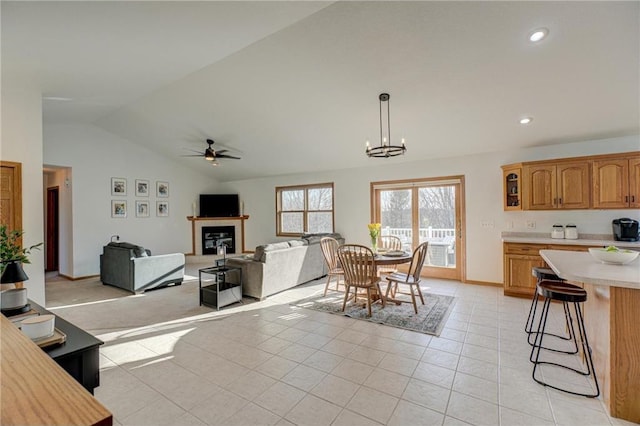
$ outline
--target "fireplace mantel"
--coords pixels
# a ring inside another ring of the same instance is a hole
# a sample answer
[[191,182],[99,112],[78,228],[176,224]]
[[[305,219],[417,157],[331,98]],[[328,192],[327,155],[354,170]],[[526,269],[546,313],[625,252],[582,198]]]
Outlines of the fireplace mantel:
[[187,220],[191,222],[192,232],[192,252],[187,255],[202,255],[202,249],[200,239],[199,237],[203,226],[223,226],[227,225],[235,227],[236,239],[241,244],[236,244],[240,249],[241,254],[245,252],[245,241],[244,222],[249,219],[249,215],[242,215],[244,216],[232,217],[201,217],[187,216]]

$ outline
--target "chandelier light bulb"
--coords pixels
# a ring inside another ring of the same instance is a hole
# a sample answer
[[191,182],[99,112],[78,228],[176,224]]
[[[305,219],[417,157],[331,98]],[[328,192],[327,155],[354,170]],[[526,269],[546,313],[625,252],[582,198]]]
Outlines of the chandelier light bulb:
[[531,123],[532,122],[532,118],[530,117],[524,117],[520,119],[519,123],[523,125],[526,125]]

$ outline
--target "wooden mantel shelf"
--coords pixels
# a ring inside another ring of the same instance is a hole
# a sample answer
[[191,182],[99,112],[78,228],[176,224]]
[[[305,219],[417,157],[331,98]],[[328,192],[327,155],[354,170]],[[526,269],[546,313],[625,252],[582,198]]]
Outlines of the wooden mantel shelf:
[[[196,223],[207,222],[207,221],[211,222],[215,221],[220,222],[232,222],[236,223],[239,222],[239,233],[240,235],[238,239],[241,241],[241,252],[245,253],[245,229],[244,225],[245,221],[249,219],[249,215],[241,215],[243,216],[223,217],[201,217],[187,216],[187,220],[191,222],[192,232],[192,249],[191,253],[187,253],[187,255],[197,255],[203,253],[196,253]],[[238,234],[238,228],[236,228],[236,234]]]

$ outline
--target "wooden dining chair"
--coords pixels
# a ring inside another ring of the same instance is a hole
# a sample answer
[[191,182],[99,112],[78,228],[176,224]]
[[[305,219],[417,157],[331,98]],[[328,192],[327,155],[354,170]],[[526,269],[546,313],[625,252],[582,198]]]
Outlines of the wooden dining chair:
[[[395,302],[412,303],[416,314],[418,313],[416,298],[416,292],[424,306],[424,299],[420,287],[420,274],[426,257],[428,246],[428,241],[420,245],[414,250],[411,263],[409,267],[408,273],[395,273],[386,277],[388,284],[385,295],[385,299],[389,298],[390,291]],[[396,294],[403,294],[411,296],[411,302],[408,301],[395,299]],[[408,292],[401,287],[408,286]]]
[[[387,236],[382,236],[378,239],[380,240],[379,248],[384,249],[384,251],[398,251],[402,250],[402,242],[400,238],[396,236],[389,235]],[[398,272],[397,266],[392,265],[390,266],[378,266],[378,276],[382,277],[384,275],[392,274]]]
[[320,241],[321,248],[328,272],[327,275],[327,280],[324,291],[324,296],[326,296],[331,281],[335,278],[336,282],[336,291],[339,291],[339,287],[341,279],[344,279],[344,272],[339,263],[337,252],[340,243],[335,239],[331,237],[323,237]]
[[397,251],[402,250],[402,242],[400,238],[396,236],[389,235],[385,236],[380,236],[380,242],[379,247],[385,249],[389,251],[392,250]]
[[372,289],[376,289],[380,298],[383,308],[386,304],[380,288],[376,264],[373,252],[367,247],[361,245],[351,244],[346,244],[338,247],[338,257],[344,271],[345,293],[342,310],[344,313],[349,295],[350,289],[354,288],[354,303],[357,303],[358,289],[366,290],[368,314],[369,318],[372,314],[371,303],[372,305]]

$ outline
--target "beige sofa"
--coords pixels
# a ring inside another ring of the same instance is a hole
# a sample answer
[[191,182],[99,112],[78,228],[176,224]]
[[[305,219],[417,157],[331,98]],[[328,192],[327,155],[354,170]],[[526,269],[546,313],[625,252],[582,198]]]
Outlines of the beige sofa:
[[299,239],[257,246],[254,255],[227,259],[227,267],[241,267],[242,273],[243,295],[259,299],[263,299],[271,295],[327,275],[327,271],[319,242],[323,235],[333,236],[343,244],[344,240],[339,234],[315,234],[305,236]]

